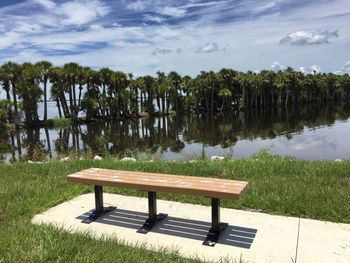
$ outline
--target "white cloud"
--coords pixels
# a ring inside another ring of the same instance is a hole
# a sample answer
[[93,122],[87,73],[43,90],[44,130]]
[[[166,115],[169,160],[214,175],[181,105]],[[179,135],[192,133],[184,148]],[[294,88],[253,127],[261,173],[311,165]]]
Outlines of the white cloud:
[[186,14],[186,10],[181,8],[174,7],[170,7],[168,6],[166,7],[157,9],[159,10],[157,11],[161,14],[170,16],[175,17],[181,17],[185,15]]
[[199,53],[210,53],[219,51],[219,48],[217,43],[215,42],[210,42],[212,43],[208,43],[203,46],[198,48],[196,52]]
[[146,8],[146,4],[145,1],[139,1],[141,0],[127,4],[126,8],[132,10],[137,11],[141,11],[145,9]]
[[272,1],[269,2],[261,4],[263,5],[258,5],[257,7],[253,8],[253,13],[260,13],[268,10],[269,9],[276,7],[276,2]]
[[310,68],[312,74],[317,74],[321,72],[321,67],[318,65],[312,65]]
[[42,27],[38,24],[34,22],[27,21],[23,21],[19,20],[15,22],[16,26],[14,32],[21,33],[35,33],[41,31]]
[[45,7],[46,8],[51,9],[56,7],[56,5],[53,1],[49,0],[32,0],[35,2]]
[[350,73],[350,60],[348,60],[344,65],[342,70],[344,71],[342,72]]
[[115,22],[111,24],[113,25],[111,26],[116,27],[121,27],[121,24]]
[[144,16],[144,20],[147,21],[160,23],[164,21],[165,19],[159,16],[147,14],[145,15]]
[[[74,0],[56,4],[52,1],[46,0],[31,0],[31,2],[23,2],[30,6],[19,6],[13,11],[14,15],[9,12],[3,12],[10,7],[0,8],[0,24],[4,23],[5,32],[9,33],[11,32],[15,32],[23,34],[36,33],[47,34],[52,31],[61,31],[65,29],[65,27],[72,26],[79,26],[93,22],[95,20],[104,16],[110,11],[109,7],[99,0],[83,1],[85,0]],[[42,10],[37,8],[37,3],[48,9]],[[26,14],[22,14],[20,10],[31,10]]]
[[306,73],[306,71],[305,67],[299,67],[299,71],[304,74]]
[[350,74],[350,60],[348,60],[342,67],[340,70],[337,70],[333,73],[336,74]]
[[329,43],[329,38],[336,37],[338,37],[338,30],[332,31],[328,31],[328,30],[316,32],[317,31],[305,31],[301,30],[303,31],[297,31],[287,34],[287,36],[280,40],[281,45],[282,44],[301,45],[307,45],[322,44]]
[[63,24],[72,25],[81,25],[92,21],[97,18],[105,15],[109,12],[109,8],[102,2],[98,0],[86,1],[78,0],[74,0],[76,1],[71,1],[63,3],[59,7],[55,9],[55,13],[60,15],[64,15],[66,17],[63,21]]
[[[266,68],[266,61],[280,61],[295,68],[304,64],[306,71],[310,72],[310,66],[316,64],[321,66],[323,72],[333,71],[340,68],[348,51],[348,45],[350,38],[349,15],[345,14],[350,8],[346,8],[345,0],[335,0],[326,4],[313,2],[298,10],[289,10],[282,16],[277,15],[271,16],[237,18],[227,21],[221,10],[228,7],[223,0],[219,6],[215,1],[209,9],[197,8],[198,20],[182,19],[171,19],[172,23],[152,23],[138,26],[136,22],[128,25],[129,17],[122,16],[133,13],[121,9],[131,2],[124,0],[92,1],[102,3],[112,14],[105,17],[95,13],[95,7],[87,13],[93,12],[86,20],[82,14],[85,25],[78,21],[68,25],[69,18],[67,13],[80,10],[67,10],[58,12],[63,4],[69,2],[55,0],[56,8],[44,10],[32,0],[28,0],[15,7],[0,8],[0,25],[2,29],[0,45],[0,63],[10,59],[19,62],[25,60],[34,61],[45,59],[59,65],[72,60],[87,66],[109,67],[139,74],[154,74],[157,69],[167,72],[175,70],[182,74],[194,75],[203,70],[218,70],[224,67],[231,67],[238,70],[261,69]],[[302,28],[318,29],[323,27],[340,29],[341,37],[331,45],[314,45],[303,48],[287,45],[278,45],[279,40],[289,32],[295,32]],[[146,13],[153,14],[161,7],[175,2],[155,0],[144,0]],[[151,55],[157,46],[173,51],[164,55],[160,52],[157,56]],[[253,9],[253,3],[245,0],[243,4],[251,9],[242,9],[242,16]],[[210,54],[210,61],[208,57],[194,52],[199,50],[205,52],[219,51]],[[142,23],[144,19],[143,14],[136,12],[139,16],[134,21]],[[86,5],[91,1],[72,0],[70,2]],[[31,31],[30,23],[40,25]],[[227,43],[230,43],[230,48],[223,52]],[[101,28],[93,24],[110,25]],[[187,12],[189,18],[192,11],[191,7]],[[187,4],[178,6],[184,10]],[[21,26],[18,21],[28,23]],[[181,54],[175,51],[181,47]],[[214,22],[217,20],[225,21],[225,23]],[[25,14],[23,10],[32,10]],[[320,14],[328,18],[319,18]],[[195,5],[200,2],[190,1]],[[58,50],[63,52],[49,52]]]
[[91,24],[89,27],[90,29],[95,30],[99,30],[103,29],[103,26],[98,24]]
[[285,68],[285,66],[276,61],[274,61],[271,66],[271,70],[276,71],[284,70]]
[[154,55],[154,56],[158,54],[165,54],[172,53],[172,50],[171,50],[167,48],[157,48],[152,51],[152,55]]

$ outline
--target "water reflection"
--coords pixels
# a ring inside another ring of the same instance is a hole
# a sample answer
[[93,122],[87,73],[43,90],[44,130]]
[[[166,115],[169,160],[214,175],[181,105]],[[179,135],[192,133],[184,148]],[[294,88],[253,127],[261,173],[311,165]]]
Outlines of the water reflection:
[[347,138],[346,131],[350,126],[349,118],[350,114],[350,106],[345,104],[336,106],[326,105],[317,105],[294,108],[286,108],[278,109],[270,108],[256,109],[242,113],[222,114],[213,115],[201,113],[184,116],[177,116],[158,118],[145,118],[122,121],[104,122],[72,126],[64,129],[49,129],[41,128],[24,130],[17,134],[10,134],[4,131],[0,131],[0,146],[1,158],[6,161],[13,161],[19,159],[29,159],[34,160],[49,159],[57,155],[65,155],[73,151],[77,152],[88,151],[94,154],[104,155],[108,153],[123,156],[134,156],[155,155],[162,159],[189,159],[203,155],[210,156],[216,154],[234,155],[235,158],[248,156],[266,147],[275,154],[290,155],[304,159],[325,159],[348,158],[350,154],[350,142]]

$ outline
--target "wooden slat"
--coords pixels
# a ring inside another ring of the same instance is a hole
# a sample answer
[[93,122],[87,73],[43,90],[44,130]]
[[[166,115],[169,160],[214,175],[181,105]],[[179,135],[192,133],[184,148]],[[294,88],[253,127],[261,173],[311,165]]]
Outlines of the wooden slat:
[[130,188],[147,191],[164,192],[170,192],[195,195],[200,195],[213,198],[238,199],[242,196],[249,182],[203,177],[171,175],[165,174],[115,170],[96,168],[91,168],[67,176],[68,181],[89,184],[105,186],[120,187]]

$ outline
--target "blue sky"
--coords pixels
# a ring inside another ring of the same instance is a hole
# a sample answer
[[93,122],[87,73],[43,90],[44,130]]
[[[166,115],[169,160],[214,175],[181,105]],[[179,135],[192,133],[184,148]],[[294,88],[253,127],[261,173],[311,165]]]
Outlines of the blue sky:
[[107,67],[134,73],[138,75],[153,74],[158,70],[167,72],[175,70],[182,74],[194,75],[203,70],[218,70],[224,67],[234,68],[240,70],[282,69],[288,66],[307,72],[314,70],[325,72],[350,73],[350,0],[276,0],[272,1],[260,0],[221,0],[217,1],[197,0],[183,1],[139,0],[135,1],[117,0],[73,0],[69,1],[47,0],[0,0],[0,64],[9,60],[18,62],[48,60],[59,66],[72,61],[95,68]]

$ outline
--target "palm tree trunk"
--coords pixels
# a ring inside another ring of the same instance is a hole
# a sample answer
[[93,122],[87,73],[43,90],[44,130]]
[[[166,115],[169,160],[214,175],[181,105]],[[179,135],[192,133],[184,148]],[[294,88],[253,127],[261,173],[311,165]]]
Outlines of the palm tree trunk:
[[278,91],[278,99],[277,104],[278,102],[278,108],[281,104],[282,100],[282,93],[280,88]]
[[166,98],[166,110],[167,114],[169,114],[170,102],[169,94],[167,91]]
[[14,118],[15,128],[17,132],[19,129],[19,120],[18,107],[16,91],[16,86],[13,82],[12,84],[12,90],[13,96],[14,108],[15,112],[14,114]]
[[76,105],[77,106],[76,102],[77,104],[76,95],[75,84],[74,82],[71,86],[73,95],[73,101],[74,109],[74,113],[76,113],[76,107],[77,109]]
[[[9,91],[9,86],[6,86],[5,89],[6,93],[6,97],[9,102],[11,101],[10,90]],[[8,114],[9,120],[11,121],[13,120],[12,111],[11,107],[9,107]]]
[[157,103],[158,111],[160,114],[161,108],[160,99],[159,94],[156,99],[157,99]]
[[58,109],[59,117],[62,118],[62,114],[60,105],[59,100],[59,98],[56,98],[56,105]]
[[211,112],[215,111],[214,110],[214,89],[215,88],[211,87]]
[[70,112],[73,116],[73,97],[72,88],[70,85],[69,90],[69,97],[70,105],[69,110],[70,108]]
[[285,106],[287,106],[289,102],[289,88],[286,88],[286,95],[285,102]]
[[64,116],[65,118],[66,116],[69,112],[68,106],[67,103],[64,92],[62,91],[60,91],[59,96],[61,103],[62,108]]
[[242,92],[240,104],[240,108],[244,108],[245,106],[246,91],[246,88],[244,87],[242,87]]
[[44,118],[43,118],[45,122],[47,119],[47,110],[48,112],[47,105],[47,81],[48,80],[44,79]]
[[50,159],[52,159],[52,155],[51,144],[49,135],[49,131],[48,130],[46,126],[44,130],[45,130],[46,139],[48,148],[48,151]]
[[106,115],[106,105],[105,101],[106,97],[106,88],[104,82],[102,85],[102,96],[103,94],[102,98],[103,98],[102,104],[102,108],[101,112],[103,117],[107,116]]
[[76,117],[78,117],[80,108],[81,101],[82,91],[83,88],[80,84],[79,89],[78,101],[77,108],[77,113]]
[[138,89],[135,85],[134,91],[135,95],[135,102],[134,115],[137,116],[138,112]]
[[162,95],[162,99],[161,97],[162,103],[162,114],[164,117],[165,111],[165,98],[163,93]]

